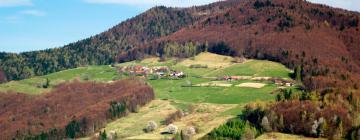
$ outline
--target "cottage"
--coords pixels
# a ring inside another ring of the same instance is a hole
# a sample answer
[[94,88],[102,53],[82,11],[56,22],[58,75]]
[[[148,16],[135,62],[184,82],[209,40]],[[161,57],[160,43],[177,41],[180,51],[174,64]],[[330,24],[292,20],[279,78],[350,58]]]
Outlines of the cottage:
[[174,77],[178,77],[179,78],[184,76],[184,73],[182,72],[177,72],[175,71],[171,73],[170,76]]

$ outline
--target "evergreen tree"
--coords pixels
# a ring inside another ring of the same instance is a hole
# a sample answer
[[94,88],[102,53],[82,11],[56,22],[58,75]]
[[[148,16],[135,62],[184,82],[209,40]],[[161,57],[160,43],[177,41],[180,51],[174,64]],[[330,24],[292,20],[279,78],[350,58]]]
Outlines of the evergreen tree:
[[301,82],[302,80],[302,74],[301,76],[302,72],[302,67],[301,66],[297,66],[294,71],[294,76],[295,80]]

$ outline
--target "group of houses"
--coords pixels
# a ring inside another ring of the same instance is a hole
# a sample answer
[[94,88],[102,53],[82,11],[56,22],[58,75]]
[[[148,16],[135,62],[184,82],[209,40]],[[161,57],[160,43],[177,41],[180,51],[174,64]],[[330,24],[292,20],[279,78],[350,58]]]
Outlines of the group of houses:
[[183,77],[186,75],[181,71],[175,71],[170,69],[169,67],[165,66],[158,66],[150,67],[138,65],[134,65],[132,66],[125,66],[120,68],[119,71],[123,73],[128,73],[129,75],[146,76],[150,74],[155,74],[161,77],[169,76],[174,77]]
[[295,83],[291,81],[282,79],[275,78],[271,80],[276,84],[276,85],[281,86],[291,87],[295,85]]

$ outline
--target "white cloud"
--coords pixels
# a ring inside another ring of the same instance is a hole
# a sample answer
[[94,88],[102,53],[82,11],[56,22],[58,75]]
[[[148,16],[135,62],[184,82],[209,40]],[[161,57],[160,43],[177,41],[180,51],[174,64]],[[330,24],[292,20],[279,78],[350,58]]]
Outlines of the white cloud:
[[360,0],[307,0],[314,3],[317,3],[324,4],[334,7],[341,8],[349,10],[356,11],[360,12]]
[[88,3],[103,4],[121,4],[139,6],[153,6],[157,5],[157,6],[161,5],[175,7],[185,7],[197,5],[201,5],[208,4],[213,2],[222,1],[220,0],[83,0]]
[[46,16],[46,13],[42,11],[36,10],[23,10],[25,11],[20,11],[19,14],[33,16],[41,17],[42,16]]
[[32,5],[32,4],[31,0],[0,0],[0,7],[6,7],[21,6],[27,6]]

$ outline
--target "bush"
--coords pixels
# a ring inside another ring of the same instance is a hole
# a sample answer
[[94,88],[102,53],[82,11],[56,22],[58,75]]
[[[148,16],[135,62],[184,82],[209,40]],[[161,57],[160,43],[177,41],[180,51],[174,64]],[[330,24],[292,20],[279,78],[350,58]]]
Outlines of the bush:
[[149,121],[146,127],[146,132],[151,132],[157,129],[157,127],[158,127],[156,122],[154,121]]
[[265,115],[262,119],[261,124],[262,128],[266,131],[268,132],[272,131],[271,126],[267,117]]
[[176,134],[178,130],[178,127],[175,125],[171,124],[167,126],[166,131],[167,133],[172,134]]
[[179,119],[183,117],[184,115],[183,111],[179,110],[177,110],[177,111],[171,114],[164,120],[164,124],[166,125],[170,124]]
[[189,140],[193,137],[192,136],[196,134],[196,129],[193,127],[190,127],[186,128],[187,129],[181,131],[181,134],[182,140]]
[[44,83],[42,83],[39,87],[47,89],[45,88],[49,88],[50,84],[50,80],[47,78],[46,78]]
[[107,140],[107,135],[105,129],[102,133],[102,131],[99,132],[99,140]]
[[210,139],[243,139],[241,138],[248,139],[252,139],[256,137],[256,136],[260,134],[255,127],[254,127],[248,122],[243,121],[245,120],[235,119],[234,119],[219,127],[215,129],[206,136],[205,138]]

